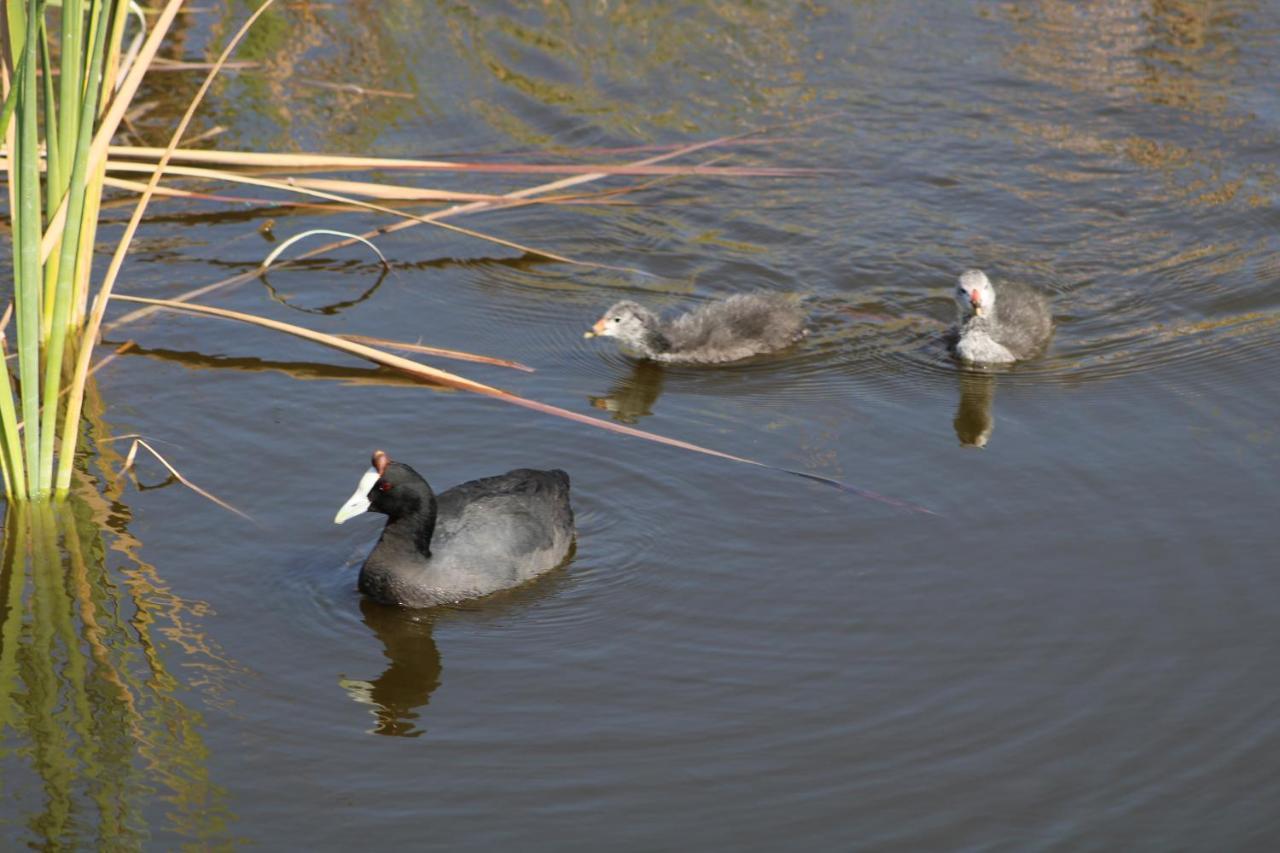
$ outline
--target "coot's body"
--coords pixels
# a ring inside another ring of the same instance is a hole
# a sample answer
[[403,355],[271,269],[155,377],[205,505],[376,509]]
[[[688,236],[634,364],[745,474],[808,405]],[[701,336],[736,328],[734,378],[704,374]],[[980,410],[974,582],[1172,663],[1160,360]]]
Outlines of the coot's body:
[[436,496],[425,479],[407,465],[392,462],[382,452],[375,453],[373,469],[364,476],[356,492],[335,518],[337,524],[366,510],[384,513],[389,517],[380,539],[360,569],[359,591],[380,603],[424,607],[481,596],[522,583],[562,564],[572,548],[574,532],[567,473],[524,469],[460,484]]
[[969,270],[960,277],[955,295],[958,311],[957,325],[953,332],[953,347],[958,358],[967,363],[990,364],[1006,364],[1039,356],[1046,348],[1053,333],[1052,315],[1047,297],[1030,287],[1017,282],[1002,282],[997,290],[982,271]]
[[657,361],[676,363],[705,364],[725,363],[784,349],[805,335],[805,314],[795,298],[779,294],[758,293],[737,295],[704,305],[665,323],[651,311],[632,301],[619,302],[609,309],[585,336],[615,337],[645,357]]

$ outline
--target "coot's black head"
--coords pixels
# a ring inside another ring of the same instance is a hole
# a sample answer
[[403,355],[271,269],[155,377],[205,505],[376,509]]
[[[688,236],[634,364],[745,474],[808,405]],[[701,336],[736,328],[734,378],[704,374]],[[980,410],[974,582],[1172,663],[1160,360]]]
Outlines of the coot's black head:
[[335,516],[335,523],[339,524],[363,512],[378,512],[386,515],[392,520],[417,514],[429,509],[434,496],[427,482],[408,465],[391,461],[385,452],[378,450],[373,455],[371,468],[364,474],[351,498],[345,503]]

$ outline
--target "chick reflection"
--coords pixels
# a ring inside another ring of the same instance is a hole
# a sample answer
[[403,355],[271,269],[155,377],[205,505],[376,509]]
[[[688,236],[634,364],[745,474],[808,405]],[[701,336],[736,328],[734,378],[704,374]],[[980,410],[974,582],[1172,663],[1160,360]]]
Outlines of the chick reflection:
[[650,415],[652,407],[661,394],[664,373],[662,366],[651,361],[645,360],[633,363],[631,375],[618,380],[604,396],[589,396],[589,402],[593,407],[610,412],[613,420],[627,424],[634,424],[641,418]]
[[981,448],[987,444],[994,429],[993,403],[996,387],[996,375],[976,370],[963,369],[959,374],[960,390],[960,401],[953,423],[956,434],[962,446]]
[[418,709],[427,704],[433,691],[439,686],[442,666],[439,651],[433,638],[434,618],[421,612],[380,605],[362,598],[360,604],[364,621],[382,641],[389,663],[383,673],[371,682],[344,679],[341,684],[356,701],[372,706],[376,724],[371,733],[390,736],[415,737],[426,731],[417,727]]

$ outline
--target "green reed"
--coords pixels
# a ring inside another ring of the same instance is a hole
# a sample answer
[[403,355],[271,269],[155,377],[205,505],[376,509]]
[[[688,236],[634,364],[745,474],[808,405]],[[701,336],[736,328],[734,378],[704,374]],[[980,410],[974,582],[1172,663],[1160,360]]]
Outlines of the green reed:
[[[68,354],[89,344],[81,339],[105,159],[94,166],[90,148],[117,69],[128,4],[119,0],[63,0],[55,11],[43,0],[5,5],[2,76],[6,87],[2,127],[10,200],[13,270],[14,347],[17,361],[16,388],[8,369],[0,370],[0,470],[10,499],[44,499],[54,492],[54,465],[60,406],[69,388]],[[74,455],[76,424],[64,429],[62,454]],[[68,484],[59,482],[57,491],[65,493]]]

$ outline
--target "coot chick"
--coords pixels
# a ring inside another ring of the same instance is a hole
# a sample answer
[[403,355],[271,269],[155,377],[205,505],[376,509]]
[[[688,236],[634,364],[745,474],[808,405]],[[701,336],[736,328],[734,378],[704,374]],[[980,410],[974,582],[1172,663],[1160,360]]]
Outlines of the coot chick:
[[426,480],[408,465],[391,461],[385,452],[374,451],[371,468],[361,479],[355,492],[334,517],[339,524],[363,512],[380,512],[388,517],[382,535],[360,569],[359,591],[382,604],[424,607],[481,596],[520,584],[564,563],[574,540],[574,521],[569,499],[569,476],[562,470],[517,469],[501,475],[465,482],[436,496]]
[[955,294],[958,311],[957,325],[954,331],[954,351],[958,358],[966,363],[1005,364],[1034,357],[1044,351],[1052,335],[1053,323],[1048,300],[1044,295],[1024,284],[1013,282],[1002,282],[998,290],[981,270],[969,270],[959,277]]
[[615,337],[647,358],[661,362],[710,364],[731,362],[783,349],[805,335],[805,314],[795,298],[777,294],[739,294],[703,306],[665,322],[650,310],[632,301],[618,302],[607,311],[583,337]]

